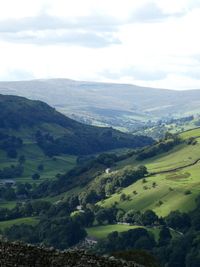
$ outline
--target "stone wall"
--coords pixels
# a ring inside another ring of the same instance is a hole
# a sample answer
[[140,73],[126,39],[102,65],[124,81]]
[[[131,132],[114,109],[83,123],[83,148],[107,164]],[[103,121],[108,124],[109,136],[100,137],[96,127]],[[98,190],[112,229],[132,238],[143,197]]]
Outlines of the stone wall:
[[117,260],[111,257],[111,258],[100,257],[93,255],[89,254],[82,250],[74,250],[62,252],[54,249],[43,248],[31,245],[27,245],[22,243],[16,242],[9,242],[0,240],[0,267],[73,267],[93,267],[91,266],[100,267],[142,267],[142,266],[132,262],[128,263],[124,261]]

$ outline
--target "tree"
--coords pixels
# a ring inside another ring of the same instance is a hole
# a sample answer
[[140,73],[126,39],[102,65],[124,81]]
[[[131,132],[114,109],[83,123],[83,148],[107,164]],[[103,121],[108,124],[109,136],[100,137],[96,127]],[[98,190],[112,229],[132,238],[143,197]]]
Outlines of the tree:
[[102,224],[107,221],[108,217],[108,213],[107,213],[106,209],[100,209],[96,214],[95,216],[98,223],[99,224],[101,225]]
[[44,165],[43,164],[39,164],[37,168],[39,172],[40,171],[43,171],[44,169]]
[[17,195],[28,195],[27,189],[25,185],[26,184],[18,183],[17,183],[16,187],[16,191]]
[[162,226],[162,227],[159,234],[159,241],[158,239],[159,246],[166,246],[170,241],[172,237],[168,227],[166,226]]
[[146,210],[142,216],[142,221],[144,225],[151,225],[155,223],[157,220],[158,222],[158,217],[155,213],[154,211],[150,210]]
[[130,223],[134,224],[141,225],[141,219],[142,213],[141,215],[140,211],[136,211],[133,209],[131,210],[130,210],[124,214],[123,219],[124,222]]
[[5,200],[12,201],[10,200],[15,200],[16,199],[16,195],[14,189],[10,187],[8,188],[7,188],[4,194],[4,195]]
[[11,158],[17,158],[17,153],[16,149],[12,148],[11,147],[8,151],[7,149],[7,156]]
[[26,160],[25,156],[23,155],[21,155],[18,160],[19,164],[24,164]]
[[120,196],[120,201],[125,201],[126,199],[126,194],[124,193],[123,192]]
[[33,181],[34,180],[38,180],[40,177],[41,176],[37,173],[34,173],[32,176]]
[[191,225],[191,221],[189,215],[185,213],[181,213],[180,211],[173,211],[166,217],[166,221],[167,225],[175,229],[182,230],[184,230],[190,227]]

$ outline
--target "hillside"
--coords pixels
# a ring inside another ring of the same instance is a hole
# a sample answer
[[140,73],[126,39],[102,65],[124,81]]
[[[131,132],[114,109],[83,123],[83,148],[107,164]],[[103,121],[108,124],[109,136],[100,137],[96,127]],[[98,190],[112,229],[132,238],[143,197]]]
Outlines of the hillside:
[[[88,250],[88,241],[94,242],[89,249],[96,253],[114,255],[122,255],[126,259],[133,259],[134,253],[138,254],[144,265],[143,250],[147,251],[147,257],[151,257],[155,264],[150,266],[164,266],[169,263],[171,267],[178,261],[179,266],[192,266],[192,262],[199,263],[198,251],[199,247],[195,242],[199,236],[200,200],[199,196],[200,188],[199,178],[200,160],[199,152],[200,146],[200,127],[177,135],[167,133],[163,139],[147,147],[134,150],[104,153],[92,159],[84,161],[81,165],[76,166],[66,173],[58,176],[53,180],[47,180],[29,190],[30,194],[27,200],[7,209],[2,209],[0,229],[3,236],[11,240],[20,240],[38,245],[43,243],[47,246],[52,246],[59,249],[65,249],[77,244],[84,239],[82,246]],[[7,207],[12,203],[8,200]],[[166,249],[166,254],[162,251]],[[180,256],[176,260],[176,255]]]
[[[143,160],[138,160],[136,155],[133,156],[124,161],[119,162],[117,166],[113,170],[113,172],[120,172],[125,168],[132,168],[140,165],[141,164],[146,166],[149,173],[144,182],[143,180],[139,180],[131,185],[123,189],[120,194],[115,194],[113,195],[103,202],[102,206],[108,206],[118,201],[118,206],[126,210],[132,209],[143,210],[152,209],[159,215],[165,216],[174,210],[179,210],[183,212],[187,212],[195,207],[195,200],[200,191],[199,175],[200,167],[199,163],[200,159],[199,153],[200,149],[200,128],[196,129],[184,132],[180,136],[182,142],[171,150]],[[125,194],[130,196],[129,201],[120,201],[120,195]],[[193,139],[193,142],[188,141]]]
[[49,104],[66,115],[91,124],[98,125],[105,125],[117,127],[123,129],[131,129],[142,125],[150,119],[152,120],[170,116],[170,117],[183,116],[199,112],[200,96],[200,90],[179,91],[159,89],[141,87],[136,85],[86,82],[82,82],[64,79],[51,79],[49,80],[39,80],[12,82],[0,82],[0,93],[4,94],[19,95],[32,99],[41,100]]
[[[10,188],[5,189],[6,184],[28,183],[27,188],[21,185],[22,190],[17,187],[19,190],[17,199],[26,199],[28,196],[27,190],[30,191],[30,184],[39,184],[48,179],[56,179],[56,176],[66,173],[77,165],[77,159],[81,156],[91,155],[113,149],[129,147],[134,148],[143,146],[153,143],[152,139],[147,137],[128,135],[112,129],[113,128],[101,128],[82,124],[73,120],[58,112],[44,102],[29,100],[24,97],[0,95],[0,189],[1,206],[8,203],[3,200],[14,201],[12,205],[15,205],[16,196]],[[2,185],[4,190],[1,190]]]
[[[110,128],[101,128],[85,125],[68,118],[43,102],[37,101],[32,101],[21,97],[0,95],[0,107],[1,111],[0,118],[1,123],[0,127],[6,131],[10,130],[19,131],[19,135],[21,130],[25,128],[31,130],[33,135],[28,137],[36,140],[40,147],[48,154],[56,155],[61,153],[65,153],[78,155],[85,154],[90,154],[112,149],[126,147],[139,147],[144,146],[152,142],[151,138],[130,135],[119,132]],[[34,136],[34,132],[38,134],[35,138]]]

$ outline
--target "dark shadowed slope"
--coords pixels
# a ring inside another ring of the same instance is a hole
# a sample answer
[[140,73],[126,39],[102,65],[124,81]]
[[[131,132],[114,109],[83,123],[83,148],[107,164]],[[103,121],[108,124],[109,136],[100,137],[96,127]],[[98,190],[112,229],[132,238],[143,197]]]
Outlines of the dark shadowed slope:
[[[43,102],[30,100],[22,97],[0,95],[0,130],[5,132],[9,129],[20,132],[23,129],[29,129],[32,137],[45,152],[50,155],[55,155],[61,153],[74,154],[78,155],[83,154],[89,154],[112,149],[126,147],[135,148],[144,146],[149,144],[153,141],[151,138],[140,136],[135,136],[122,133],[111,128],[102,128],[85,125],[68,118],[64,115],[58,112],[53,108]],[[51,128],[51,134],[47,129]],[[59,134],[57,134],[57,130],[59,127]]]

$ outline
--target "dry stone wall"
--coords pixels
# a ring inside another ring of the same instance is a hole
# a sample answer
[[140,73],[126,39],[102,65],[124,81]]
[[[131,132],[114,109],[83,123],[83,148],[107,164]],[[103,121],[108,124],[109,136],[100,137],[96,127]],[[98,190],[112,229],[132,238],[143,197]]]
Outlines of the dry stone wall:
[[62,252],[54,249],[43,248],[31,245],[27,245],[19,242],[14,242],[0,241],[0,267],[76,267],[112,267],[142,267],[142,266],[132,262],[127,262],[110,258],[100,257],[86,253],[84,250],[74,250]]

